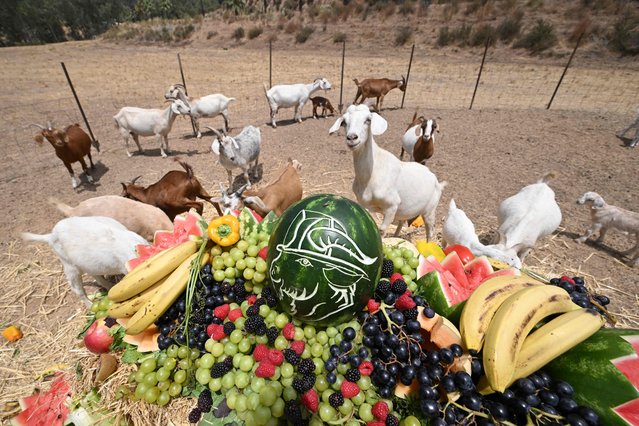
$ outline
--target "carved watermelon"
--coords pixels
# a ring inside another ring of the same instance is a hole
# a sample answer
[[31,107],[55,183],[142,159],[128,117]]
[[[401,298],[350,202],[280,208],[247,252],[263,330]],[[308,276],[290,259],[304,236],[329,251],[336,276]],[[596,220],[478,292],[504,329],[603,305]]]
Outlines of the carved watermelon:
[[599,415],[601,423],[607,426],[616,425],[639,425],[639,357],[637,350],[639,339],[639,329],[602,329],[586,340],[554,360],[544,368],[554,379],[564,380],[570,383],[575,391],[574,399],[580,404],[591,406]]
[[21,398],[19,402],[23,411],[15,417],[11,419],[11,423],[15,426],[62,426],[69,414],[69,410],[67,404],[71,390],[63,375],[59,373],[51,385],[48,391],[37,392],[28,397]]
[[358,204],[344,197],[326,194],[320,194],[305,198],[291,206],[282,214],[270,237],[267,259],[271,283],[279,299],[281,307],[295,318],[305,322],[321,325],[335,325],[350,319],[363,308],[372,295],[380,277],[383,257],[382,244],[377,226],[368,212]]
[[193,208],[190,211],[177,215],[174,219],[172,231],[155,231],[153,244],[149,245],[139,245],[135,247],[139,257],[127,261],[126,268],[130,271],[145,260],[159,252],[186,241],[191,238],[201,238],[206,235],[208,224]]

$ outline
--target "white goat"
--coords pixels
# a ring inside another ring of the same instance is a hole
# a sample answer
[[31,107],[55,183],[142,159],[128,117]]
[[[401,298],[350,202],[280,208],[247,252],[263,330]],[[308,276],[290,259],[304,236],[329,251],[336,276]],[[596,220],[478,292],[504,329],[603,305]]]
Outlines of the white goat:
[[168,100],[171,104],[163,110],[159,109],[147,109],[135,107],[124,107],[114,116],[115,124],[123,137],[128,157],[132,156],[129,150],[129,136],[132,136],[141,154],[143,151],[139,142],[139,136],[155,136],[160,147],[161,156],[166,157],[169,152],[168,136],[177,115],[190,113],[190,106],[179,99]]
[[426,166],[413,162],[403,162],[391,153],[381,148],[374,142],[373,135],[383,134],[387,127],[387,121],[376,113],[371,112],[366,105],[350,105],[343,116],[337,119],[328,132],[335,133],[344,121],[346,125],[346,145],[352,150],[355,173],[355,177],[352,187],[359,203],[371,211],[383,213],[384,217],[380,230],[384,237],[390,223],[398,222],[395,236],[399,234],[404,221],[421,216],[424,222],[427,239],[432,239],[434,229],[435,213],[441,194],[446,182],[438,182],[437,178]]
[[[261,133],[259,128],[250,125],[243,128],[241,132],[234,137],[223,135],[213,128],[206,127],[214,132],[217,136],[213,141],[211,148],[214,154],[218,156],[221,164],[227,171],[229,182],[229,188],[233,183],[232,170],[236,168],[242,169],[248,188],[252,187],[249,177],[249,172],[252,167],[255,169],[258,164],[261,145]],[[253,166],[251,167],[251,162],[253,162]]]
[[615,229],[632,235],[636,238],[635,246],[621,254],[629,255],[631,262],[631,266],[639,266],[639,213],[631,211],[615,206],[607,204],[601,196],[595,192],[587,192],[577,199],[577,203],[582,205],[587,203],[590,207],[591,219],[592,223],[583,236],[576,239],[577,242],[583,243],[592,235],[599,232],[596,242],[601,243],[609,229]]
[[111,218],[98,216],[91,217],[71,217],[60,220],[53,228],[51,233],[42,235],[23,232],[22,237],[25,241],[47,242],[63,264],[64,273],[70,284],[73,292],[89,306],[91,303],[87,296],[82,283],[82,273],[94,276],[99,285],[109,289],[113,284],[103,277],[128,273],[125,266],[127,261],[137,256],[135,246],[139,244],[148,244],[146,240],[137,234],[130,231],[117,221]]
[[50,197],[49,201],[60,211],[67,217],[78,216],[105,216],[116,220],[127,228],[127,229],[140,235],[147,240],[152,240],[156,231],[161,230],[173,230],[173,224],[167,215],[161,210],[155,206],[119,196],[113,195],[107,195],[87,199],[81,202],[77,206],[72,207]]
[[500,204],[498,212],[499,231],[499,241],[496,247],[503,251],[512,251],[517,254],[522,262],[532,249],[538,239],[549,235],[555,231],[561,222],[562,218],[562,213],[555,199],[555,193],[547,184],[548,180],[554,177],[554,173],[550,172],[545,175],[535,183],[524,187],[516,194],[506,199]]
[[191,109],[191,115],[197,134],[197,138],[201,138],[201,133],[198,119],[203,117],[212,118],[218,115],[222,115],[224,119],[224,125],[223,130],[225,133],[229,130],[228,107],[231,102],[237,100],[234,98],[230,98],[222,94],[212,94],[197,98],[186,96],[185,89],[182,84],[173,84],[164,95],[166,99],[180,99],[184,102],[189,104]]
[[264,85],[265,94],[270,108],[270,114],[272,125],[276,129],[275,115],[279,108],[288,108],[295,107],[294,120],[302,121],[301,115],[303,107],[313,93],[321,89],[326,91],[331,89],[331,84],[324,78],[317,78],[313,83],[307,84],[301,84],[279,85],[274,86],[269,89]]
[[491,245],[485,245],[480,242],[475,230],[474,225],[462,209],[457,208],[455,201],[451,199],[448,212],[443,225],[442,233],[444,245],[460,244],[468,248],[476,256],[488,256],[506,263],[517,268],[521,268],[521,263],[516,254],[506,253]]

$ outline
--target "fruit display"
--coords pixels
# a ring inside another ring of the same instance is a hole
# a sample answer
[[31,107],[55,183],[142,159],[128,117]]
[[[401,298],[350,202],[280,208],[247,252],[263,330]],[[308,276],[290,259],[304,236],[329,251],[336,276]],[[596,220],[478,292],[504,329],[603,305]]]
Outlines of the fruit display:
[[[117,360],[105,364],[105,369],[124,363],[136,365],[134,371],[117,384],[116,397],[137,404],[151,404],[171,410],[174,398],[192,399],[186,422],[193,424],[281,425],[452,425],[637,424],[637,384],[639,332],[601,329],[610,316],[606,309],[611,300],[588,289],[582,277],[563,276],[549,280],[505,266],[485,256],[474,257],[464,246],[439,247],[436,243],[389,238],[382,240],[371,216],[352,201],[337,196],[322,194],[304,198],[278,218],[271,214],[261,219],[247,209],[205,225],[191,212],[178,219],[175,232],[155,234],[163,249],[144,249],[134,268],[90,308],[95,321],[84,334],[85,346],[96,354],[111,351]],[[117,375],[101,377],[102,386],[107,386]]]

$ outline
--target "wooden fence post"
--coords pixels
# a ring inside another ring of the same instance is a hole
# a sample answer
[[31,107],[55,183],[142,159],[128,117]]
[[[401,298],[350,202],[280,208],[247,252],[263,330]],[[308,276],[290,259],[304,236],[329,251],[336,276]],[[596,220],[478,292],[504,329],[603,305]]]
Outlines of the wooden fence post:
[[99,146],[99,142],[95,138],[87,118],[82,107],[71,80],[66,68],[64,62],[61,62],[61,65],[76,102],[88,131],[92,141],[92,144],[98,153],[100,152]]
[[410,75],[411,68],[413,57],[415,47],[414,43],[412,46],[408,69],[405,82],[404,83],[404,89],[402,97],[401,106],[402,110],[404,106],[404,101],[407,87]]
[[489,36],[486,41],[485,49],[483,55],[482,60],[479,71],[476,83],[474,90],[469,108],[469,110],[471,110],[473,105],[476,94],[480,80],[488,48],[491,40]]
[[342,113],[343,105],[342,99],[343,89],[344,66],[345,60],[345,40],[343,41],[342,58],[341,72],[340,89],[340,98],[338,107],[340,114]]
[[550,107],[558,90],[567,71],[583,36],[585,32],[586,31],[582,31],[571,54],[555,89],[548,104],[546,109],[548,110]]
[[[182,66],[180,54],[179,52],[177,55],[179,66],[181,77],[182,83],[184,87],[184,91],[186,96],[188,96],[188,93]],[[197,136],[197,134],[194,120],[192,116],[190,116],[193,132],[193,136]]]

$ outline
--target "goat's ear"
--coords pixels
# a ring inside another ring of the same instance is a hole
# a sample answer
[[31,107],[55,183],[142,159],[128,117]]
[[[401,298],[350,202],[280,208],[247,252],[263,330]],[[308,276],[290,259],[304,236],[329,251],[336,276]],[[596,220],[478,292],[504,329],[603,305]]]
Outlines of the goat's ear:
[[440,133],[440,128],[436,120],[433,120],[433,126],[437,133]]
[[232,142],[235,149],[239,149],[239,145],[235,139],[236,138],[230,138]]
[[213,142],[211,146],[211,149],[214,154],[218,156],[220,155],[220,143],[218,139],[216,137]]
[[127,194],[127,185],[123,182],[121,182],[121,184],[123,188],[123,196]]
[[338,118],[329,130],[329,134],[331,134],[337,132],[342,124],[344,120],[344,116],[342,116]]
[[380,135],[384,133],[387,129],[388,124],[386,120],[380,115],[376,113],[371,113],[371,124],[370,128],[373,135]]

